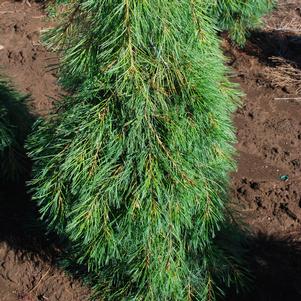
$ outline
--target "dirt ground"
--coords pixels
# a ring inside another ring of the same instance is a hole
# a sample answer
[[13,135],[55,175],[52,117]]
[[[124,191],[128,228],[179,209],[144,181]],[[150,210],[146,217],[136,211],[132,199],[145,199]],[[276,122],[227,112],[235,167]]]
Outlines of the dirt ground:
[[[297,1],[280,1],[279,9],[267,18],[264,30],[253,32],[244,50],[232,46],[225,36],[223,40],[224,48],[233,72],[233,80],[239,84],[246,95],[243,100],[243,104],[234,116],[238,138],[237,149],[238,171],[232,175],[231,193],[234,205],[244,223],[250,228],[251,238],[249,244],[251,256],[251,268],[254,273],[253,290],[238,298],[232,297],[228,300],[301,300],[301,151],[301,98],[301,69],[301,5]],[[24,190],[24,185],[20,185],[21,195],[13,193],[15,188],[5,187],[0,207],[0,301],[34,301],[39,300],[62,301],[88,301],[89,291],[78,281],[67,276],[52,264],[57,250],[41,234],[34,235],[25,226],[32,216]],[[51,67],[57,60],[54,54],[48,53],[39,42],[40,31],[53,25],[49,20],[45,20],[41,5],[34,3],[29,7],[19,2],[0,0],[0,64],[3,73],[7,75],[19,90],[32,95],[31,107],[36,114],[44,114],[48,112],[54,100],[60,96],[60,90],[57,85],[55,71]]]
[[33,104],[35,111],[41,114],[48,112],[51,107],[53,101],[58,98],[60,94],[60,90],[56,82],[55,70],[53,66],[57,61],[55,54],[47,52],[41,44],[39,40],[41,31],[54,26],[50,21],[45,19],[45,15],[38,4],[33,3],[32,7],[13,0],[6,1],[0,0],[0,67],[1,73],[9,77],[20,91],[31,94],[33,99]]
[[[235,81],[239,83],[246,96],[243,100],[243,105],[236,113],[234,118],[237,129],[238,171],[232,175],[232,197],[241,218],[250,228],[253,238],[250,252],[252,260],[251,265],[255,275],[253,291],[248,293],[246,299],[240,297],[236,300],[301,300],[301,160],[301,34],[301,1],[280,1],[279,8],[272,15],[267,17],[265,28],[252,34],[244,49],[231,48],[228,41],[224,42],[227,56],[234,71],[233,77]],[[276,62],[284,61],[293,67],[293,73],[287,72],[287,68],[282,70]]]

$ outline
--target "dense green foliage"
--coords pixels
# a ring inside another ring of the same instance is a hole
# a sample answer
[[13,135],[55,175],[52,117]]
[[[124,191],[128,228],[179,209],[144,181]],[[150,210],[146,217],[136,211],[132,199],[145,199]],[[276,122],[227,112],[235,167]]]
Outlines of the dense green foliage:
[[[231,39],[238,45],[243,46],[250,31],[255,29],[262,25],[262,17],[270,11],[271,11],[278,1],[274,0],[211,0],[204,4],[209,5],[208,9],[208,13],[215,21],[215,27],[222,31],[228,31]],[[56,10],[60,11],[60,5],[66,5],[73,2],[69,0],[56,0],[55,2],[51,2],[49,5],[50,14],[58,16]]]
[[245,43],[247,35],[249,31],[261,25],[261,17],[268,12],[274,7],[276,0],[213,0],[211,6],[211,15],[215,17],[217,21],[217,25],[219,29],[229,31],[230,37],[238,44],[242,46]]
[[64,23],[48,35],[48,41],[54,49],[63,50],[62,65],[64,84],[74,92],[61,102],[61,110],[46,121],[39,121],[28,145],[34,164],[32,187],[34,198],[40,205],[40,211],[50,230],[54,230],[70,241],[70,252],[78,262],[87,265],[90,271],[97,275],[96,288],[104,300],[173,300],[214,300],[224,287],[233,284],[239,285],[244,276],[244,271],[239,265],[239,247],[233,252],[226,238],[220,234],[228,227],[225,212],[227,201],[228,173],[236,167],[232,158],[235,136],[230,116],[237,106],[239,94],[227,78],[227,71],[216,31],[216,19],[212,17],[212,1],[153,0],[149,1],[119,0],[85,0],[71,2],[65,12]]
[[4,80],[0,78],[0,177],[1,181],[4,180],[18,179],[21,174],[26,170],[26,162],[23,145],[27,135],[29,134],[30,128],[33,120],[28,112],[24,103],[27,98],[26,96],[22,96],[13,90],[13,88]]

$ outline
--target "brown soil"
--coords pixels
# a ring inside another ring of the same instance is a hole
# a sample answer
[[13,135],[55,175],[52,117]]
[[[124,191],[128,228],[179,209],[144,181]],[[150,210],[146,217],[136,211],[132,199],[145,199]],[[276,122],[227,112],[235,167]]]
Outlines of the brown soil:
[[78,281],[70,279],[61,271],[55,268],[51,263],[46,261],[37,255],[32,254],[28,254],[23,250],[15,251],[7,242],[2,242],[0,245],[0,293],[1,291],[0,300],[3,301],[36,301],[40,300],[63,301],[88,301],[89,292],[88,289],[83,288]]
[[[300,70],[301,64],[301,31],[293,28],[293,24],[301,24],[300,6],[297,1],[280,1],[280,8],[267,18],[267,29],[253,33],[244,49],[236,49],[224,38],[224,46],[234,72],[233,79],[240,84],[246,95],[243,104],[234,117],[237,128],[238,171],[232,175],[232,194],[235,207],[244,222],[249,226],[252,238],[249,242],[251,258],[251,268],[254,273],[254,290],[238,298],[230,297],[230,300],[301,300],[301,151],[301,101],[286,98],[296,97],[297,86],[286,84],[275,86],[268,75],[276,67],[270,57],[276,57],[290,61]],[[28,200],[20,201],[20,194],[14,196],[12,188],[6,195],[6,202],[0,209],[0,234],[0,301],[8,301],[23,300],[84,301],[88,299],[88,290],[77,281],[73,280],[51,264],[55,248],[39,234],[29,238],[25,226],[31,215],[28,208]],[[57,85],[55,71],[49,71],[48,66],[56,62],[55,56],[47,52],[39,43],[40,30],[51,26],[51,22],[45,20],[40,5],[33,3],[31,7],[14,2],[0,0],[0,44],[4,47],[0,52],[0,65],[19,90],[32,94],[32,106],[35,112],[42,114],[51,109],[52,99],[59,97],[60,91]]]
[[[238,163],[239,167],[237,173],[233,175],[233,181],[234,196],[244,207],[246,214],[246,220],[254,229],[268,233],[293,231],[299,228],[301,224],[301,156],[300,152],[301,146],[301,100],[285,98],[297,98],[295,87],[289,85],[278,88],[273,87],[267,75],[275,68],[271,57],[279,57],[294,62],[298,69],[301,65],[301,36],[296,36],[290,32],[286,33],[268,30],[254,33],[243,50],[228,48],[228,53],[231,58],[231,65],[235,72],[237,81],[246,95],[243,106],[237,112],[235,116],[235,122],[237,129],[238,142],[237,147],[239,154]],[[273,23],[274,19],[282,20],[288,16],[297,18],[301,24],[301,17],[296,4],[283,5],[281,10],[275,12],[267,21]],[[288,176],[286,180],[281,180],[281,176]]]
[[[301,171],[301,99],[285,99],[298,97],[296,93],[297,87],[289,83],[280,83],[277,88],[272,82],[270,75],[276,67],[271,57],[277,57],[292,62],[298,71],[301,66],[301,30],[300,1],[280,1],[280,8],[266,19],[267,26],[264,30],[253,33],[244,49],[240,50],[232,47],[229,42],[225,41],[226,54],[230,57],[230,64],[234,71],[235,81],[239,83],[246,96],[242,106],[236,113],[234,118],[237,129],[238,171],[232,175],[232,196],[242,220],[248,225],[252,233],[251,250],[251,267],[255,275],[253,291],[248,293],[246,299],[240,296],[237,300],[301,300],[301,291],[300,287],[301,275]],[[289,30],[280,30],[293,21],[300,27],[297,31],[292,27],[287,26]]]
[[46,29],[52,26],[51,22],[45,19],[45,16],[39,5],[33,2],[31,7],[21,4],[20,2],[0,0],[0,68],[3,69],[1,73],[6,74],[20,91],[31,94],[35,111],[40,114],[48,112],[51,107],[53,100],[59,97],[60,90],[56,82],[56,77],[52,67],[58,60],[55,55],[46,51],[39,41],[41,31]]

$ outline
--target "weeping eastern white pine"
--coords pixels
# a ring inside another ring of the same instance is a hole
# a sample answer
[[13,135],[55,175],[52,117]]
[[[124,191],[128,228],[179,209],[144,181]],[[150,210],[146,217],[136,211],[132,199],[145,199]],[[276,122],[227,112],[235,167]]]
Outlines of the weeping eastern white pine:
[[96,290],[104,300],[214,300],[224,287],[239,283],[244,277],[244,270],[240,265],[239,246],[232,246],[224,231],[228,226],[225,211],[227,200],[228,175],[235,167],[233,160],[233,145],[235,138],[231,115],[237,106],[239,94],[227,79],[227,73],[215,28],[216,20],[212,15],[212,1],[186,0],[154,0],[150,1],[126,0],[86,0],[72,1],[65,7],[63,21],[48,37],[48,42],[53,48],[62,52],[62,82],[73,94],[62,99],[60,111],[47,120],[38,122],[28,144],[30,155],[34,162],[32,188],[34,199],[39,203],[41,215],[51,231],[56,231],[70,242],[69,253],[81,264],[86,264],[93,275]]

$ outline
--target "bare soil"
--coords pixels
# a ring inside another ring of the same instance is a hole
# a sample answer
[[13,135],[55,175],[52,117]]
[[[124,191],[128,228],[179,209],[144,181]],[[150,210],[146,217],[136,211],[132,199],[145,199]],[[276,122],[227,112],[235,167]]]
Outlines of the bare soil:
[[252,238],[250,244],[251,267],[255,276],[253,290],[235,300],[301,300],[301,154],[301,95],[297,88],[300,83],[287,78],[288,74],[282,74],[284,79],[275,86],[275,64],[272,58],[274,57],[288,61],[294,66],[296,74],[300,72],[301,62],[301,26],[300,1],[279,1],[279,9],[266,19],[266,27],[260,31],[253,32],[246,46],[242,50],[231,46],[229,41],[224,40],[225,51],[229,58],[230,64],[234,71],[234,81],[239,83],[246,96],[243,100],[243,105],[235,114],[234,118],[237,130],[238,171],[232,175],[232,197],[241,219],[250,229]]
[[54,26],[50,20],[45,18],[45,14],[40,5],[31,1],[32,7],[13,0],[0,0],[0,66],[1,74],[8,76],[19,90],[32,95],[34,111],[40,114],[48,113],[54,101],[60,96],[60,89],[56,83],[56,78],[54,66],[57,62],[57,58],[54,53],[47,52],[45,48],[41,45],[40,38],[41,31]]
[[[231,296],[229,300],[301,300],[301,114],[301,96],[295,81],[284,81],[276,85],[273,76],[276,66],[271,57],[281,58],[291,63],[297,71],[301,69],[301,32],[297,25],[301,23],[301,5],[296,1],[280,1],[279,9],[266,19],[266,27],[260,31],[253,32],[245,48],[239,49],[235,47],[224,37],[224,48],[233,72],[233,81],[239,83],[246,96],[241,107],[234,116],[238,138],[237,149],[238,171],[232,174],[231,193],[234,206],[243,222],[250,228],[250,237],[249,242],[251,268],[254,274],[253,290],[238,298]],[[20,184],[20,190],[13,187],[0,187],[5,192],[1,194],[0,221],[0,301],[34,301],[38,300],[65,301],[88,301],[89,291],[79,281],[71,278],[52,264],[59,252],[55,246],[40,233],[29,231],[27,224],[35,215],[35,209],[27,205],[29,201],[25,193],[24,184]],[[42,5],[35,3],[30,7],[19,2],[0,0],[0,66],[19,90],[32,95],[31,108],[36,114],[46,114],[50,109],[54,100],[62,93],[58,87],[55,71],[48,67],[57,62],[55,55],[46,51],[39,41],[41,30],[52,26],[51,21],[45,19]]]

